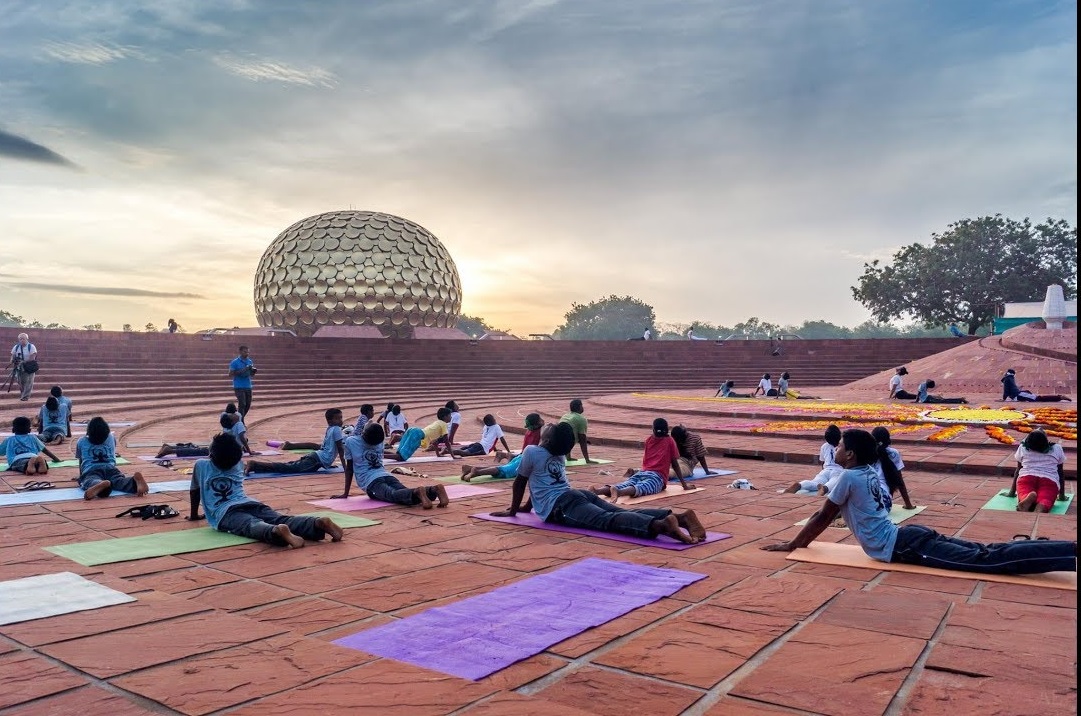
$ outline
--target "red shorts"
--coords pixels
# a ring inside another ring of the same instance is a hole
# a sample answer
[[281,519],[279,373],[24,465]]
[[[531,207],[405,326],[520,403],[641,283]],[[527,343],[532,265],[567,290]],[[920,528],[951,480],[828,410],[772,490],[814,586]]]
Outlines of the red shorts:
[[1017,491],[1018,499],[1021,500],[1034,491],[1037,495],[1037,504],[1043,506],[1049,510],[1053,507],[1059,494],[1059,486],[1055,481],[1047,478],[1029,475],[1021,475],[1017,481]]

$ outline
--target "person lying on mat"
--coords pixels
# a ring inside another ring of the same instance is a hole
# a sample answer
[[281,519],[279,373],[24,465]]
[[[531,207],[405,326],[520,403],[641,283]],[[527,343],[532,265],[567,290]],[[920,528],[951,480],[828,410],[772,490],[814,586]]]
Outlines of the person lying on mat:
[[[521,453],[513,457],[510,452],[496,450],[496,466],[483,468],[472,465],[462,465],[461,481],[468,482],[476,477],[485,476],[491,476],[503,479],[513,479],[517,473],[517,468],[521,461]],[[523,437],[523,450],[531,445],[536,445],[540,443],[542,432],[546,427],[539,413],[531,413],[526,416],[525,423],[526,432]],[[499,464],[506,460],[506,464]]]
[[733,392],[735,385],[735,380],[728,380],[722,383],[714,397],[733,398],[749,398],[753,396],[749,394],[740,394]]
[[[707,451],[699,434],[689,431],[682,425],[678,425],[671,430],[671,436],[675,442],[680,456],[680,468],[687,477],[691,477],[696,466],[700,465],[707,475],[711,474],[706,461]],[[674,471],[670,471],[669,477],[675,477]]]
[[433,508],[433,502],[438,502],[438,507],[443,508],[449,504],[449,499],[444,485],[408,488],[386,470],[383,463],[385,433],[383,427],[377,423],[372,422],[365,426],[364,432],[359,435],[354,434],[345,440],[345,481],[343,494],[335,495],[330,499],[343,499],[349,497],[351,483],[354,479],[358,487],[374,500],[410,506],[420,504],[425,510]]
[[455,441],[458,430],[461,425],[461,416],[460,409],[456,401],[450,400],[445,403],[445,407],[450,411],[450,416],[447,421],[448,427],[448,431],[447,435],[441,437],[431,443],[426,447],[426,451],[434,451],[439,453],[445,450],[453,450],[456,444]]
[[936,382],[932,379],[927,379],[918,386],[916,402],[919,403],[932,404],[936,403],[941,404],[968,404],[967,398],[948,398],[938,395],[933,395],[928,392],[936,387]]
[[250,447],[246,434],[246,428],[238,411],[231,414],[223,413],[220,419],[220,424],[222,428],[222,432],[232,435],[241,446],[243,452],[250,456],[255,455]]
[[1000,380],[1003,385],[1002,401],[1013,400],[1020,402],[1070,402],[1070,398],[1064,395],[1056,394],[1038,395],[1019,387],[1016,381],[1016,374],[1015,370],[1011,368],[1006,371],[1004,375]]
[[[540,445],[526,447],[512,489],[512,501],[509,510],[491,513],[496,517],[514,516],[519,511],[528,512],[532,510],[545,522],[567,526],[629,535],[649,539],[664,534],[688,545],[705,540],[706,531],[692,510],[677,514],[669,509],[623,509],[605,500],[588,490],[572,489],[567,480],[565,464],[567,456],[575,445],[575,430],[569,423],[559,422],[543,437]],[[522,503],[528,485],[531,497]]]
[[337,457],[344,464],[345,460],[343,447],[344,435],[342,431],[343,413],[339,408],[330,408],[325,411],[324,416],[328,426],[322,444],[310,443],[284,443],[277,446],[287,449],[304,449],[312,450],[297,460],[283,463],[267,461],[249,460],[244,467],[244,475],[261,472],[296,474],[317,472],[321,468],[331,469]]
[[107,422],[101,417],[94,417],[88,422],[85,435],[78,440],[75,446],[75,456],[79,463],[78,485],[84,492],[84,499],[89,500],[99,497],[108,497],[113,491],[144,496],[149,493],[149,487],[140,471],[129,477],[123,474],[118,468],[116,462],[115,439]]
[[[424,428],[410,427],[402,436],[396,451],[392,456],[395,461],[406,462],[419,450],[423,450],[431,443],[448,434],[449,430],[448,421],[451,414],[451,410],[443,406],[437,411],[436,420]],[[440,457],[449,452],[441,446],[436,449],[436,455]],[[452,460],[455,455],[451,454]]]
[[835,459],[835,453],[841,440],[842,434],[838,426],[830,424],[824,432],[824,442],[820,448],[819,457],[822,468],[818,474],[810,480],[796,481],[782,492],[792,494],[802,491],[818,491],[820,487],[824,486],[833,478],[841,473],[843,469],[837,463]]
[[510,449],[502,429],[497,423],[494,415],[489,413],[483,416],[483,428],[480,440],[462,448],[453,448],[450,453],[454,456],[465,457],[486,455],[494,448],[497,441],[501,443],[505,452],[509,454]]
[[[343,529],[327,517],[295,516],[283,515],[246,495],[243,486],[244,477],[241,469],[242,449],[232,435],[223,433],[213,438],[210,447],[210,458],[195,461],[190,488],[190,521],[206,520],[213,529],[279,546],[298,548],[305,546],[305,540],[322,541],[328,533],[335,543],[343,538]],[[205,508],[205,514],[199,514],[200,502]]]
[[591,492],[616,500],[619,496],[641,497],[658,494],[667,488],[669,470],[673,472],[685,491],[696,489],[695,485],[688,484],[683,476],[679,452],[675,442],[669,434],[669,427],[665,418],[658,418],[653,421],[651,435],[646,439],[641,470],[628,469],[624,476],[624,480],[614,485],[607,485],[591,488]]
[[42,475],[47,474],[49,467],[43,455],[55,462],[59,462],[59,458],[48,449],[36,436],[31,434],[32,423],[29,417],[20,416],[13,419],[11,431],[13,434],[0,442],[0,452],[4,453],[8,465],[7,470],[28,475]]
[[574,430],[576,436],[576,440],[581,450],[583,458],[586,464],[598,464],[589,458],[588,451],[588,447],[589,441],[587,437],[588,422],[584,415],[584,407],[583,402],[579,399],[573,399],[569,405],[569,412],[565,414],[560,418],[560,422],[571,425]]
[[978,543],[943,535],[928,527],[908,524],[899,527],[890,521],[883,488],[873,465],[878,459],[878,446],[873,436],[864,430],[851,429],[844,432],[835,459],[845,470],[824,501],[821,509],[813,515],[795,538],[790,541],[763,546],[762,550],[787,552],[809,546],[840,514],[869,557],[878,561],[904,563],[936,568],[999,574],[1022,574],[1061,571],[1076,571],[1077,541],[1019,541],[991,544]]
[[1050,443],[1045,432],[1041,430],[1034,430],[1027,435],[1015,452],[1017,465],[1008,497],[1018,497],[1017,511],[1047,513],[1051,511],[1056,501],[1066,501],[1064,473],[1065,456],[1061,445]]

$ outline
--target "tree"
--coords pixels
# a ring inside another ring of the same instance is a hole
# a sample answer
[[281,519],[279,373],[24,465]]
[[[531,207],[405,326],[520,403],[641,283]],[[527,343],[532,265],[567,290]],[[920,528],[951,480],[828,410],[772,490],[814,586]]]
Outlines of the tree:
[[566,340],[622,340],[641,337],[645,329],[654,330],[655,314],[653,307],[634,297],[610,295],[606,298],[599,299],[586,304],[573,303],[571,309],[566,315],[564,323],[556,329],[556,338]]
[[969,336],[989,324],[1001,303],[1040,300],[1049,284],[1061,284],[1069,297],[1075,291],[1077,267],[1077,228],[1060,219],[1049,219],[1033,227],[1028,217],[1020,222],[996,215],[974,219],[964,219],[949,225],[943,234],[932,234],[930,247],[918,243],[900,248],[887,266],[877,261],[865,265],[858,286],[852,287],[853,297],[869,309],[876,320],[883,323],[909,315],[927,326],[944,325],[955,321],[966,324]]
[[148,322],[144,328],[144,332],[150,333],[157,332],[157,329],[154,323]]
[[465,315],[460,315],[456,327],[456,328],[470,336],[478,337],[494,329],[491,328],[483,318]]
[[100,323],[92,324],[84,325],[83,328],[84,330],[93,331],[99,331],[103,330],[101,322]]
[[122,327],[122,331],[125,332],[132,332],[133,330],[132,325],[128,323],[124,323]]

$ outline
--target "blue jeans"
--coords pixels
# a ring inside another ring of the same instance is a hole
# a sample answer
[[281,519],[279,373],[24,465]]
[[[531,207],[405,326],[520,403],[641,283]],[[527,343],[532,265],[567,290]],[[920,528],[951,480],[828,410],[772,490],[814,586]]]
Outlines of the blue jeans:
[[114,491],[133,494],[137,493],[137,486],[133,478],[123,475],[116,466],[93,468],[80,474],[78,481],[79,487],[85,492],[95,485],[106,481],[110,483],[110,487],[99,493],[99,497],[107,497]]
[[1072,541],[1028,540],[988,544],[977,543],[942,535],[931,529],[920,525],[905,525],[899,527],[891,561],[939,568],[995,574],[1025,574],[1058,571],[1076,572],[1077,543]]
[[650,526],[655,520],[667,518],[673,511],[666,509],[640,509],[630,510],[619,507],[586,490],[570,489],[558,498],[546,521],[567,526],[629,535],[641,538],[655,538],[657,533],[651,533]]
[[277,463],[258,461],[252,461],[253,467],[257,467],[256,472],[295,474],[314,473],[319,471],[322,466],[318,453],[313,451],[294,461],[282,463]]
[[280,546],[287,544],[272,531],[275,525],[286,524],[292,533],[307,540],[320,541],[325,538],[325,532],[315,525],[318,518],[307,516],[286,516],[261,503],[246,503],[230,508],[219,521],[217,530]]
[[[407,488],[394,476],[388,475],[375,479],[365,490],[369,498],[380,501],[409,506],[419,504],[420,500],[413,488]],[[434,486],[426,486],[426,491],[430,500],[438,500],[438,494]]]

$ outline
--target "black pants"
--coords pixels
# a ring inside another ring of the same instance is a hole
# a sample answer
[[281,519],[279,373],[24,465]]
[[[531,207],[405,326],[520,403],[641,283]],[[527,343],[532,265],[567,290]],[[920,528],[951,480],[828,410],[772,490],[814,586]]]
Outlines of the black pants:
[[252,403],[252,389],[234,388],[234,390],[237,400],[237,411],[241,417],[243,419],[249,411]]
[[918,397],[918,395],[909,392],[902,389],[896,392],[893,397],[897,399],[906,400],[916,400]]

